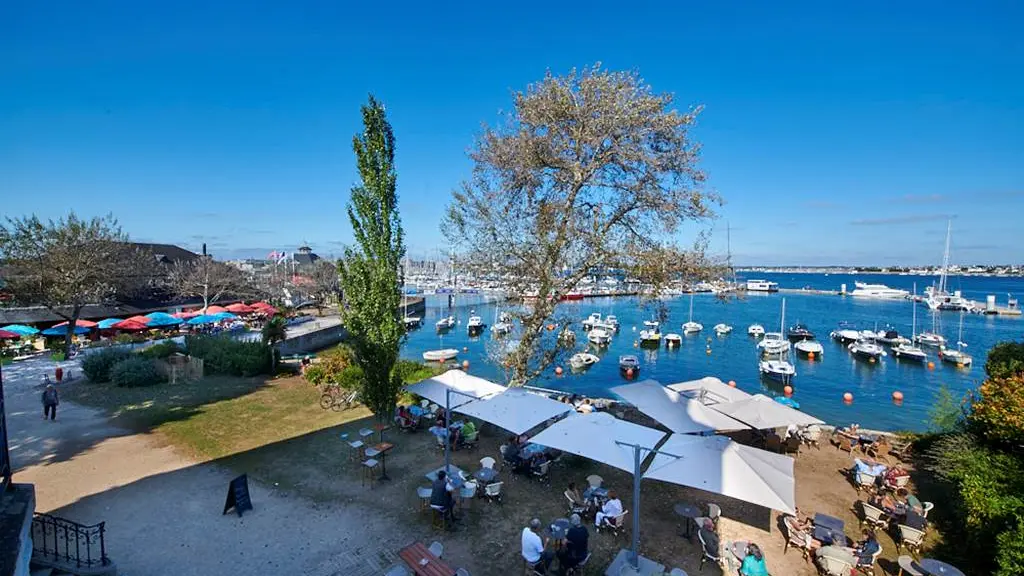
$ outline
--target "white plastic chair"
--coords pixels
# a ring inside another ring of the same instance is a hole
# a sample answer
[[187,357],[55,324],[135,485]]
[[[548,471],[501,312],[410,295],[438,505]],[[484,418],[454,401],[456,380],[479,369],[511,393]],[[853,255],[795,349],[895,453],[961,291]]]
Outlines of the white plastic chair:
[[865,524],[878,528],[883,528],[887,526],[888,522],[886,518],[886,512],[866,502],[860,502],[864,516],[864,518],[860,523]]
[[722,512],[720,506],[714,503],[708,503],[708,516],[713,522],[717,526],[719,518],[721,517]]
[[503,486],[503,482],[496,482],[488,485],[484,487],[484,494],[489,500],[494,501],[501,502],[501,490]]
[[433,555],[440,559],[443,555],[444,547],[442,543],[435,541],[430,544],[428,549]]
[[929,512],[934,508],[934,504],[931,502],[922,502],[923,511],[922,514],[923,517],[927,518]]
[[396,564],[388,569],[385,576],[413,576],[412,572],[409,571],[406,567],[402,565]]
[[825,575],[832,576],[849,576],[854,567],[851,564],[840,559],[828,556],[819,556],[818,558],[819,564]]
[[482,468],[493,469],[497,461],[493,458],[488,456],[488,457],[481,458],[479,462]]
[[469,572],[466,569],[462,568],[458,568],[456,572],[456,576],[471,576]]
[[601,487],[603,483],[603,478],[598,475],[589,475],[586,479],[590,487],[595,489]]
[[602,525],[597,527],[597,531],[606,530],[610,530],[616,537],[625,526],[625,518],[628,513],[628,510],[624,510],[620,515],[604,517]]
[[865,488],[870,490],[874,487],[876,480],[876,476],[860,471],[856,471],[856,488],[858,492]]
[[912,551],[917,552],[920,550],[925,534],[923,531],[914,528],[906,525],[901,524],[898,526],[900,533],[900,539],[898,543],[898,548],[905,547]]

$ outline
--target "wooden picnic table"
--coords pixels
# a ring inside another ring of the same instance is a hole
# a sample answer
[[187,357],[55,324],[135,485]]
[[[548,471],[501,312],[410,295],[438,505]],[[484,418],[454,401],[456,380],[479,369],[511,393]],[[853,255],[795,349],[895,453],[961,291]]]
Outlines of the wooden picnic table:
[[399,557],[414,571],[417,576],[454,576],[455,571],[443,561],[433,555],[425,545],[420,542],[416,542],[404,548],[399,553]]

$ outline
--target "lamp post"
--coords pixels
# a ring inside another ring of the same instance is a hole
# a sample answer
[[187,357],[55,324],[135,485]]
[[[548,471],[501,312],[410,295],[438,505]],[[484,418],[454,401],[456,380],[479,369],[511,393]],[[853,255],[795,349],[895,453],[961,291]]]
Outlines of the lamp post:
[[634,470],[633,503],[634,509],[632,539],[631,562],[633,569],[639,573],[639,542],[641,486],[641,466],[643,458],[642,453],[644,451],[654,454],[661,454],[681,460],[682,456],[662,451],[652,448],[643,447],[637,444],[615,441],[616,444],[633,449],[634,455]]

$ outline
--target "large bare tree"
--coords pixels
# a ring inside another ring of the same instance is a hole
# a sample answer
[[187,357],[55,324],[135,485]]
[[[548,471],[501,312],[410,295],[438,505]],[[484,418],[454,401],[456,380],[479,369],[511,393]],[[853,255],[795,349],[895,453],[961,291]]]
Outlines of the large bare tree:
[[178,262],[173,267],[169,276],[169,287],[180,297],[197,297],[202,299],[204,314],[208,307],[228,296],[250,296],[253,292],[253,286],[245,274],[238,268],[215,260],[207,254],[191,261]]
[[0,227],[0,257],[6,290],[12,294],[16,302],[26,305],[42,305],[68,322],[64,348],[65,354],[69,351],[76,324],[85,305],[109,302],[118,297],[129,296],[154,282],[158,278],[154,254],[133,245],[112,216],[83,219],[72,213],[65,218],[43,222],[36,215],[8,220],[6,225]]
[[513,384],[524,384],[552,363],[563,348],[552,332],[544,332],[543,327],[555,321],[565,328],[573,320],[556,316],[556,304],[589,274],[616,269],[644,281],[655,294],[672,281],[700,276],[709,268],[700,242],[686,249],[673,240],[683,222],[709,218],[719,197],[704,190],[705,175],[697,166],[700,147],[688,134],[701,108],[676,111],[671,94],[657,94],[634,72],[606,71],[598,65],[559,77],[548,73],[543,80],[514,95],[514,108],[498,126],[485,127],[469,155],[475,164],[472,175],[453,195],[442,230],[460,251],[464,269],[479,275],[501,276],[515,294],[535,296],[532,307],[518,316],[522,323],[521,341],[506,357]]
[[322,312],[323,308],[335,301],[340,292],[339,275],[338,265],[333,262],[325,260],[318,260],[315,264],[311,277],[313,285],[315,300],[318,311]]

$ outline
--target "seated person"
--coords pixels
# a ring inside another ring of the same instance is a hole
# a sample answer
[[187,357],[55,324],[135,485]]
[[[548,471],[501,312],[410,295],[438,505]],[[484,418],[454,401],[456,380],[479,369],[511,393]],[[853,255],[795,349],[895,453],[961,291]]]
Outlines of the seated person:
[[868,503],[873,506],[882,510],[887,514],[891,516],[900,516],[906,514],[906,507],[903,503],[898,501],[889,494],[876,494],[869,498]]
[[814,551],[821,547],[823,543],[813,537],[814,525],[813,520],[809,517],[804,516],[802,519],[800,509],[796,508],[797,516],[791,516],[793,527],[797,532],[794,536],[803,538],[805,547],[809,550]]
[[895,486],[901,477],[909,476],[909,472],[899,466],[893,466],[885,473],[884,478],[885,484],[891,486]]
[[453,511],[453,495],[454,487],[448,480],[446,472],[441,469],[437,474],[432,486],[430,504],[432,508],[436,508],[441,511],[445,520],[454,520]]
[[858,565],[871,565],[874,560],[873,555],[881,549],[880,545],[877,540],[873,531],[869,529],[863,529],[864,539],[855,547],[853,552],[857,559]]
[[744,557],[739,570],[740,576],[770,576],[766,566],[763,554],[758,546],[751,542],[747,547],[746,556]]
[[588,414],[594,412],[594,407],[591,402],[590,398],[584,398],[582,403],[578,404],[576,408],[577,412],[584,414]]
[[573,514],[570,518],[570,527],[566,535],[565,541],[566,545],[560,549],[558,553],[559,565],[559,574],[564,576],[569,569],[575,567],[587,557],[588,553],[588,544],[589,534],[586,528],[582,524],[579,514]]
[[919,499],[915,495],[911,494],[907,494],[906,499],[906,505],[909,510],[914,512],[918,514],[923,514],[923,505]]
[[471,420],[467,420],[462,427],[461,432],[464,437],[468,437],[472,438],[477,432],[476,424]]
[[588,507],[578,490],[574,482],[570,482],[568,485],[565,493],[571,501],[574,509],[579,508],[585,509]]
[[620,499],[619,500],[615,491],[611,490],[608,494],[608,499],[602,507],[601,510],[596,513],[595,526],[600,528],[607,519],[620,516],[623,512],[623,507]]
[[531,469],[531,471],[536,471],[540,469],[542,465],[550,461],[550,460],[545,450],[534,454],[529,460]]
[[399,405],[396,414],[395,419],[400,429],[408,430],[415,429],[417,423],[415,417],[414,418],[407,407],[403,405]]
[[533,518],[530,522],[529,526],[523,529],[521,539],[521,553],[524,559],[534,570],[544,575],[553,557],[552,551],[547,550],[547,543],[546,538],[543,542],[539,534],[541,527],[540,519]]
[[715,530],[713,522],[706,517],[699,525],[698,531],[699,537],[705,548],[705,552],[709,555],[719,558],[721,557],[720,546],[720,540],[719,536]]

